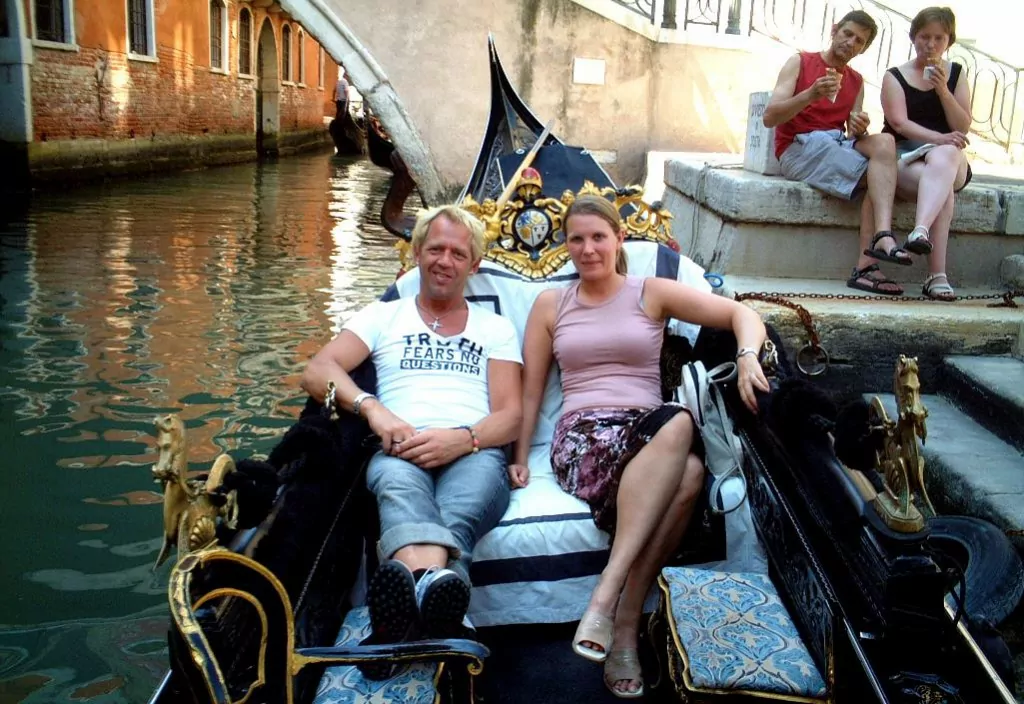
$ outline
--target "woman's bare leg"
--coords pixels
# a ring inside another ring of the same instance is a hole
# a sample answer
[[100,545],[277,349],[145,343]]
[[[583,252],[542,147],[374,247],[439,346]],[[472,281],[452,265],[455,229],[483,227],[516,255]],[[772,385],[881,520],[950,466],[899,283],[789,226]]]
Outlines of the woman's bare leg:
[[[674,498],[685,473],[694,431],[693,421],[688,413],[679,413],[666,423],[624,469],[616,497],[617,510],[616,531],[608,562],[591,597],[588,610],[613,616],[622,590],[633,564],[648,543]],[[584,641],[583,646],[601,650],[599,645]]]
[[[626,579],[615,616],[613,650],[634,649],[638,646],[639,629],[644,601],[651,585],[666,562],[678,546],[691,520],[694,507],[704,483],[705,473],[704,465],[696,455],[688,454],[683,476],[668,508],[647,544],[633,564]],[[635,680],[619,680],[613,684],[619,691],[637,691],[642,683]]]
[[[924,168],[920,170],[916,190],[916,199],[917,203],[915,225],[926,229],[930,232],[951,194],[963,158],[961,150],[951,145],[943,145],[937,147],[924,156]],[[902,171],[917,171],[911,167]]]

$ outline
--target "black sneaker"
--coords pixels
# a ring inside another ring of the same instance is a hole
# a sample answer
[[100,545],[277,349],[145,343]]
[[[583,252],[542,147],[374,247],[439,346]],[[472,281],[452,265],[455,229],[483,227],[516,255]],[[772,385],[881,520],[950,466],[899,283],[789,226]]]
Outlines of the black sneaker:
[[432,567],[421,576],[416,584],[415,591],[422,627],[427,638],[467,638],[467,625],[465,618],[470,600],[470,587],[458,574],[447,568]]
[[[397,643],[413,639],[417,635],[418,619],[416,581],[408,567],[398,560],[388,560],[381,565],[369,583],[367,601],[372,633],[359,644],[366,645]],[[393,676],[396,666],[386,662],[359,663],[359,668],[365,678],[377,680],[387,679]]]

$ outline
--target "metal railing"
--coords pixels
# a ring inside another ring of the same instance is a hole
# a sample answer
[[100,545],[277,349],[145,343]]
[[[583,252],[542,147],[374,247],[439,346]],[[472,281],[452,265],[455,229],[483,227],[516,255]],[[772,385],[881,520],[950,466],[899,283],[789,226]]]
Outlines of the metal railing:
[[626,8],[648,19],[653,23],[655,22],[655,0],[612,0],[614,3]]
[[[864,58],[857,62],[872,68],[864,73],[867,82],[879,86],[887,68],[907,61],[913,54],[913,46],[909,36],[911,18],[875,0],[664,0],[662,27],[729,34],[759,34],[801,50],[827,45],[833,24],[851,9],[864,9],[877,21],[879,32]],[[972,46],[957,43],[949,50],[949,58],[962,64],[970,81],[973,121],[972,132],[1009,150],[1012,145],[1024,145],[1024,92],[1020,88],[1024,70]]]

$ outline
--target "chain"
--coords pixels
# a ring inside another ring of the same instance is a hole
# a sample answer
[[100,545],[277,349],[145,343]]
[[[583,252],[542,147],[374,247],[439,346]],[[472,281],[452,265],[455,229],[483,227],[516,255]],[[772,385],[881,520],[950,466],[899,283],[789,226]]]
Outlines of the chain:
[[[756,292],[737,294],[735,300],[739,302],[746,300],[756,300],[774,304],[791,309],[797,314],[807,333],[810,345],[815,348],[820,348],[820,340],[811,313],[804,307],[787,299],[791,297],[797,297],[797,294]],[[807,294],[807,296],[819,296],[822,294]]]
[[[822,345],[811,313],[803,306],[788,299],[833,300],[852,300],[875,301],[879,300],[877,296],[853,294],[795,293],[766,292],[748,292],[735,295],[735,301],[755,300],[775,304],[793,310],[797,315],[807,334],[808,344],[797,353],[797,368],[812,377],[822,373],[828,368],[830,362],[828,353]],[[988,304],[988,307],[1018,307],[1015,298],[1024,298],[1024,290],[1014,289],[1001,294],[992,294],[961,296],[956,297],[954,301],[993,300],[998,302]],[[919,301],[935,301],[925,296],[889,299],[900,302]]]
[[[909,297],[905,296],[884,298],[873,295],[818,293],[807,293],[751,292],[736,295],[736,300],[760,300],[790,307],[787,302],[782,304],[781,300],[792,298],[801,299],[834,300],[850,300],[900,302],[940,302],[926,296]],[[1024,290],[1014,289],[1003,293],[957,296],[952,301],[954,302],[984,300],[1000,301],[996,303],[992,303],[987,307],[1019,307],[1014,298],[1024,298]],[[950,301],[940,301],[945,304]]]

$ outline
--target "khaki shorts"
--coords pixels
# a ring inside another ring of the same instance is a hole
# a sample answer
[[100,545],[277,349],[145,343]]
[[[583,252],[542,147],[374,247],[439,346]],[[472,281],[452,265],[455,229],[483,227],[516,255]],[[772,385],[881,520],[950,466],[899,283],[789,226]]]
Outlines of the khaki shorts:
[[868,159],[853,148],[856,140],[848,139],[838,130],[812,132],[796,135],[794,141],[783,153],[780,159],[781,174],[791,180],[800,181],[829,194],[849,201],[855,196],[868,164]]

